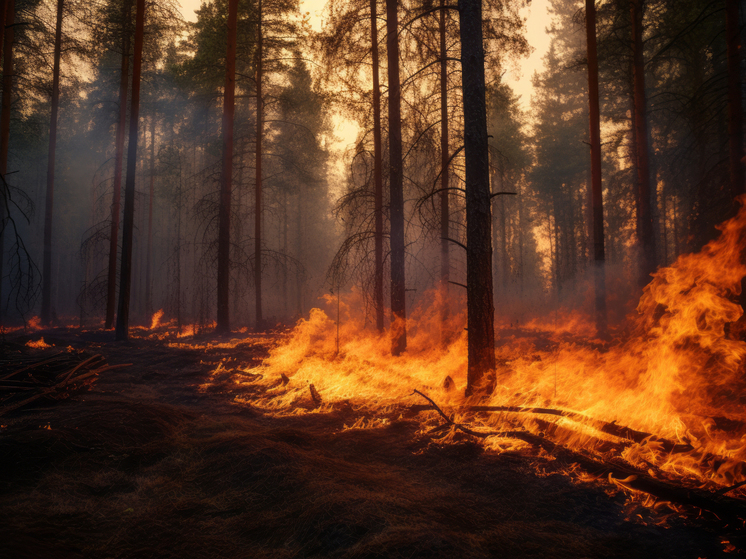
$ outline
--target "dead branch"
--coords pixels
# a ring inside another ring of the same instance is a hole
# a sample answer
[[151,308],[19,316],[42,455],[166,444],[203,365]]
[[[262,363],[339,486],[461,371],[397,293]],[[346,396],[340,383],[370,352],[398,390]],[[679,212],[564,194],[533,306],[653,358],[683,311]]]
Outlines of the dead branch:
[[[729,522],[746,519],[746,504],[742,500],[725,497],[725,493],[744,485],[746,481],[713,493],[702,489],[682,486],[672,482],[654,478],[644,471],[627,464],[621,464],[607,460],[597,459],[579,451],[573,451],[542,436],[523,431],[516,431],[485,433],[476,432],[454,422],[436,405],[434,401],[420,391],[413,392],[426,399],[439,414],[447,421],[447,425],[442,425],[429,432],[439,432],[450,425],[468,434],[483,438],[494,436],[519,439],[543,450],[568,464],[576,463],[589,473],[605,479],[621,488],[631,491],[641,491],[658,498],[710,511],[721,519]],[[547,411],[552,415],[565,415],[572,412],[539,408],[525,408],[505,407],[501,409],[475,406],[468,411],[516,411],[540,413]]]
[[642,443],[653,440],[662,445],[663,449],[669,453],[684,453],[695,449],[691,444],[681,444],[624,426],[618,425],[614,422],[605,422],[591,418],[580,413],[549,408],[537,408],[514,406],[471,406],[464,410],[477,413],[488,413],[499,412],[522,413],[543,414],[560,416],[593,426],[600,431],[623,439],[627,439],[637,443]]
[[[27,365],[3,377],[0,381],[0,390],[7,395],[3,400],[4,406],[0,407],[0,417],[42,398],[63,399],[77,392],[85,389],[92,384],[101,372],[132,365],[130,364],[108,365],[104,357],[100,355],[93,355],[80,361],[81,354],[70,354],[64,351],[48,359]],[[17,377],[23,373],[24,377],[11,380],[11,377]]]

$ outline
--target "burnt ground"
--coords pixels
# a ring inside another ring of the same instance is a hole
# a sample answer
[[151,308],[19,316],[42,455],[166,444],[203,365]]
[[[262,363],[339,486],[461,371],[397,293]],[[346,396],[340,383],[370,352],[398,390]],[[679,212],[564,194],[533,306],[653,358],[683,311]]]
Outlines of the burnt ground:
[[723,556],[727,540],[743,550],[743,534],[696,511],[671,517],[662,527],[654,516],[632,514],[624,496],[600,482],[581,482],[565,474],[551,457],[508,452],[501,454],[486,452],[469,437],[443,444],[421,433],[417,415],[406,414],[382,428],[342,431],[356,419],[348,405],[330,412],[283,417],[266,416],[249,405],[233,405],[230,394],[199,389],[221,358],[231,356],[243,363],[262,359],[261,349],[200,350],[170,348],[155,339],[115,344],[112,332],[83,334],[62,330],[40,333],[57,347],[35,351],[21,346],[29,337],[11,337],[2,349],[6,356],[21,350],[44,358],[68,346],[104,355],[111,364],[132,362],[132,367],[104,372],[90,391],[67,400],[20,410],[0,419],[0,558],[124,557],[224,558],[335,557],[414,557],[690,558]]

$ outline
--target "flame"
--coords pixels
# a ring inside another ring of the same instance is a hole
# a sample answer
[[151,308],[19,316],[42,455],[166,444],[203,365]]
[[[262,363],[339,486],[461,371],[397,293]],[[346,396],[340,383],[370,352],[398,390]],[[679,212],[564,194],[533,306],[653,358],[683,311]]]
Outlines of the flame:
[[52,345],[45,343],[44,338],[42,337],[37,341],[33,341],[29,340],[25,345],[28,347],[33,348],[40,349],[53,347],[53,343]]
[[163,309],[160,309],[154,313],[152,317],[151,322],[150,330],[154,330],[158,328],[161,324],[161,320],[164,314],[164,313]]
[[[491,395],[478,404],[502,409],[494,413],[468,413],[475,400],[465,398],[467,345],[463,299],[451,297],[446,322],[441,311],[445,302],[439,290],[428,293],[407,320],[408,348],[403,356],[391,357],[389,333],[378,333],[366,319],[362,294],[354,289],[338,301],[327,296],[323,305],[269,349],[269,355],[259,367],[234,367],[222,362],[209,381],[234,387],[237,403],[248,402],[273,414],[316,413],[346,404],[361,415],[347,429],[376,428],[388,416],[401,413],[403,405],[424,404],[411,394],[414,388],[430,394],[447,413],[460,413],[471,426],[497,434],[486,439],[485,446],[497,452],[526,448],[527,444],[499,434],[519,428],[547,436],[566,446],[602,453],[611,452],[645,471],[694,481],[701,486],[729,486],[746,479],[746,375],[744,371],[745,343],[726,334],[736,332],[743,310],[734,302],[746,271],[741,255],[746,245],[746,211],[742,208],[738,215],[720,226],[721,235],[696,254],[682,255],[672,266],[659,270],[646,287],[624,337],[607,344],[596,343],[592,323],[575,311],[530,321],[525,327],[498,330],[496,387]],[[425,421],[436,426],[442,419],[433,412],[427,412]],[[258,338],[231,341],[259,345],[266,342]],[[612,481],[619,488],[629,480]],[[456,435],[451,428],[443,440]],[[250,386],[246,397],[239,391]]]

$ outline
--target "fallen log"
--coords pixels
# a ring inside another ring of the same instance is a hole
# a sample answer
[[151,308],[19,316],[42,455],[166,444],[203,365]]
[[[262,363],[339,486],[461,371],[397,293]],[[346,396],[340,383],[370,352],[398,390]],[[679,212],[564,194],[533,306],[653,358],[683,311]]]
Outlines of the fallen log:
[[698,488],[685,487],[668,481],[653,478],[644,471],[627,464],[619,464],[606,460],[589,456],[579,451],[571,450],[544,437],[526,431],[482,432],[475,431],[455,422],[440,409],[434,401],[416,389],[412,394],[417,394],[426,399],[445,421],[448,427],[453,427],[465,433],[481,438],[487,438],[493,436],[518,439],[544,450],[558,459],[571,464],[575,463],[589,473],[625,489],[632,491],[640,491],[661,499],[696,507],[713,513],[722,520],[729,522],[746,522],[746,504],[743,500],[726,497],[725,493],[745,484],[739,484],[714,493]]
[[[624,426],[618,425],[614,422],[606,422],[592,418],[576,412],[550,408],[513,406],[471,406],[463,408],[463,412],[484,413],[523,413],[553,415],[570,419],[577,422],[591,426],[602,432],[624,439],[641,444],[653,441],[661,445],[662,449],[668,453],[683,453],[693,451],[694,447],[690,444],[681,444],[644,432],[635,430]],[[426,405],[415,405],[410,407],[411,411],[423,411],[430,408]]]

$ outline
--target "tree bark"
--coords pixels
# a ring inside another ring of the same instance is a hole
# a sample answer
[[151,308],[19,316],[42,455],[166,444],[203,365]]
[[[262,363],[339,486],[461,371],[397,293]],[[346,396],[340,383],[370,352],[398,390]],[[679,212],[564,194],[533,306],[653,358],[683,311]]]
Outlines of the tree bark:
[[262,151],[263,129],[263,95],[262,91],[263,69],[263,40],[262,17],[262,1],[259,0],[257,42],[256,91],[256,122],[257,128],[256,132],[255,195],[255,298],[256,330],[263,330],[262,295]]
[[115,313],[116,287],[116,267],[118,247],[118,235],[120,220],[120,204],[123,160],[127,107],[126,109],[127,98],[129,67],[129,23],[131,3],[127,0],[123,3],[122,26],[122,55],[119,100],[119,120],[117,129],[115,153],[115,172],[113,190],[113,200],[111,214],[111,222],[107,290],[107,305],[105,323],[105,329],[112,329]]
[[[746,192],[744,168],[743,121],[740,49],[741,49],[739,7],[740,2],[736,0],[725,0],[726,8],[726,30],[728,69],[728,124],[729,146],[729,168],[731,195],[734,199]],[[739,298],[739,304],[746,310],[746,278],[742,278],[741,291]],[[738,204],[734,201],[734,214],[738,209]]]
[[155,112],[151,118],[150,164],[148,217],[147,232],[146,264],[145,268],[145,310],[148,315],[152,315],[153,311],[151,284],[152,240],[153,207],[154,197],[155,167],[155,139],[156,117]]
[[650,274],[654,272],[657,266],[656,257],[656,245],[653,227],[653,219],[651,201],[651,179],[650,174],[647,117],[642,34],[643,30],[643,23],[642,0],[630,0],[631,9],[633,64],[635,119],[634,123],[637,152],[638,189],[638,199],[639,241],[642,254],[640,260],[640,276],[639,280],[641,285],[647,284],[650,278]]
[[228,0],[228,11],[226,65],[226,72],[224,93],[222,131],[223,151],[219,213],[218,254],[217,285],[217,332],[225,333],[230,331],[229,297],[230,293],[230,232],[234,128],[235,94],[235,76],[237,41],[237,22],[238,0]]
[[726,0],[726,28],[728,67],[728,120],[730,172],[731,193],[733,197],[739,196],[745,192],[744,177],[744,167],[742,159],[744,155],[743,140],[743,117],[740,66],[740,37],[739,0]]
[[462,88],[463,92],[467,237],[467,282],[468,344],[467,395],[491,392],[494,381],[495,362],[494,339],[494,313],[492,271],[491,226],[488,139],[486,117],[484,51],[483,45],[481,0],[460,0],[459,5],[461,23],[460,30],[462,57]]
[[386,0],[387,14],[387,41],[389,102],[388,109],[389,131],[390,233],[391,268],[392,354],[398,356],[406,350],[405,254],[404,233],[404,215],[401,114],[401,92],[399,70],[399,56],[397,0]]
[[592,222],[594,257],[593,271],[595,294],[595,313],[596,331],[599,336],[607,336],[607,318],[605,267],[605,244],[601,159],[600,114],[598,66],[596,31],[596,15],[595,0],[586,0],[586,23],[589,93],[590,138],[591,150],[591,178]]
[[373,176],[374,180],[375,257],[374,300],[377,331],[382,332],[384,328],[383,251],[383,194],[382,171],[381,120],[379,70],[378,27],[377,16],[377,0],[370,0],[371,20],[372,77],[373,83],[372,97],[373,107],[374,164]]
[[[14,0],[1,0],[0,5],[0,45],[3,45],[3,71],[2,102],[0,112],[0,173],[4,179],[7,173],[10,121],[13,69],[13,42],[14,36],[13,27],[15,16],[15,5]],[[4,321],[5,311],[4,313],[3,285],[5,254],[5,247],[4,236],[8,213],[6,185],[3,179],[0,183],[0,326]],[[7,33],[4,34],[6,23],[9,27]]]
[[60,65],[61,57],[62,23],[63,16],[64,0],[57,0],[57,15],[55,37],[52,96],[51,105],[51,117],[49,143],[46,200],[44,228],[43,266],[42,277],[42,294],[41,319],[44,324],[49,324],[51,319],[52,258],[52,235],[56,148],[59,100]]
[[[449,225],[450,214],[449,207],[449,179],[448,174],[449,156],[449,124],[447,86],[447,68],[446,20],[445,0],[440,0],[439,26],[440,56],[440,90],[441,134],[441,180],[440,213],[441,254],[440,286],[442,299],[441,320],[445,325],[448,315],[448,302],[450,273],[449,240],[450,236]],[[443,331],[441,335],[444,342],[448,334]]]
[[135,191],[139,120],[140,83],[142,59],[145,6],[145,0],[136,0],[136,21],[130,118],[129,137],[125,191],[122,248],[120,271],[120,285],[116,326],[116,340],[128,340],[129,307],[130,303],[133,238]]

